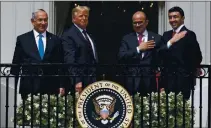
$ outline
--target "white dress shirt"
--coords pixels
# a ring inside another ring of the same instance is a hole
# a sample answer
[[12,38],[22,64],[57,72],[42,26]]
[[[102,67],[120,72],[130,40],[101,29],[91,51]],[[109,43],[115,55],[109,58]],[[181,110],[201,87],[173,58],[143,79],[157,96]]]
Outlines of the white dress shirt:
[[[35,30],[33,28],[33,31],[36,43],[38,49],[39,51],[39,33]],[[45,53],[46,45],[46,30],[45,32],[41,34],[43,35],[42,39],[44,47],[44,51]]]
[[[181,29],[184,25],[183,23],[182,25],[180,25],[175,31],[173,28],[173,32],[179,33]],[[167,42],[167,47],[170,48],[170,47],[172,44],[171,45],[170,41]]]
[[[96,59],[95,50],[94,45],[92,40],[88,34],[87,32],[88,39],[89,37],[89,41],[91,44],[92,48],[95,59]],[[84,36],[83,32],[83,29],[82,29],[75,24],[74,24],[80,31],[86,40],[85,34]]]
[[[148,33],[146,29],[142,34],[143,35],[142,39],[143,43],[147,42],[148,40]],[[140,42],[139,39],[138,35],[139,37],[139,33],[136,33],[138,41],[139,42]],[[138,47],[137,48],[137,52],[140,53],[140,51]],[[142,59],[144,56],[144,52],[142,52]]]

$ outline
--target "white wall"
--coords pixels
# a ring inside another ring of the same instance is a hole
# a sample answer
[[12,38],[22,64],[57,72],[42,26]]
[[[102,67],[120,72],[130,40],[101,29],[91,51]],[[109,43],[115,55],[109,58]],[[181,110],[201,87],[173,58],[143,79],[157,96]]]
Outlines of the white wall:
[[[185,25],[188,29],[193,30],[196,34],[202,53],[203,59],[202,64],[210,64],[210,47],[211,49],[210,40],[210,31],[211,33],[210,26],[210,2],[166,2],[165,5],[165,11],[166,15],[165,20],[165,29],[170,31],[171,27],[168,22],[168,11],[171,7],[175,6],[179,6],[184,10],[185,16]],[[202,107],[203,105],[202,112],[202,127],[206,127],[207,123],[208,101],[208,82],[205,78],[202,81],[202,98],[203,96],[202,103]],[[194,105],[196,110],[195,119],[195,126],[193,127],[199,127],[199,117],[200,95],[200,87],[199,80],[197,80],[197,83],[195,88],[194,101]]]
[[[14,52],[15,45],[16,41],[16,37],[19,35],[29,31],[33,28],[30,21],[32,14],[32,12],[38,9],[44,9],[49,15],[49,25],[48,29],[50,32],[54,32],[54,27],[53,7],[53,2],[1,2],[1,19],[0,17],[1,23],[1,39],[1,63],[11,63]],[[5,102],[6,96],[6,83],[4,78],[2,78],[1,81],[1,125],[0,127],[5,127],[5,108],[6,100]],[[11,118],[13,114],[14,107],[14,93],[13,80],[10,80],[9,86],[9,119],[8,117],[9,123],[9,127],[13,127],[13,123],[11,122]],[[20,96],[18,96],[18,101],[20,100]]]

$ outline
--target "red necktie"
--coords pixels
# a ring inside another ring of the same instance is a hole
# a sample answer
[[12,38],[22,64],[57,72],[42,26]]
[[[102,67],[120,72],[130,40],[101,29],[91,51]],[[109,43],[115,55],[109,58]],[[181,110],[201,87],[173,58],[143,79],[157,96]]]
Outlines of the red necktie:
[[141,44],[143,36],[144,35],[140,34],[138,36],[139,44]]
[[172,35],[172,37],[177,33],[175,32],[173,32]]

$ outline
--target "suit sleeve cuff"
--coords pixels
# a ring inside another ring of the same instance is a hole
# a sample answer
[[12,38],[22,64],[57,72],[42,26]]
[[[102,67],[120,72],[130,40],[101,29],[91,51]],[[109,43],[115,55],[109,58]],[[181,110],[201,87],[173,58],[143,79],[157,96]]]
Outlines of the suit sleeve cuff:
[[136,47],[137,51],[137,53],[140,53],[139,49],[140,48]]
[[167,48],[170,48],[172,44],[171,44],[169,40],[167,43]]

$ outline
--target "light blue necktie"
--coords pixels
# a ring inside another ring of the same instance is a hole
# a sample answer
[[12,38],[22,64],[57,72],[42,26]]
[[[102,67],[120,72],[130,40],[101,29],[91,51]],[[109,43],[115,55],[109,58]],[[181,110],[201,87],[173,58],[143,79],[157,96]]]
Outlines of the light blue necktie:
[[41,59],[43,59],[44,53],[44,46],[42,38],[44,36],[41,34],[39,34],[38,46],[39,52]]

